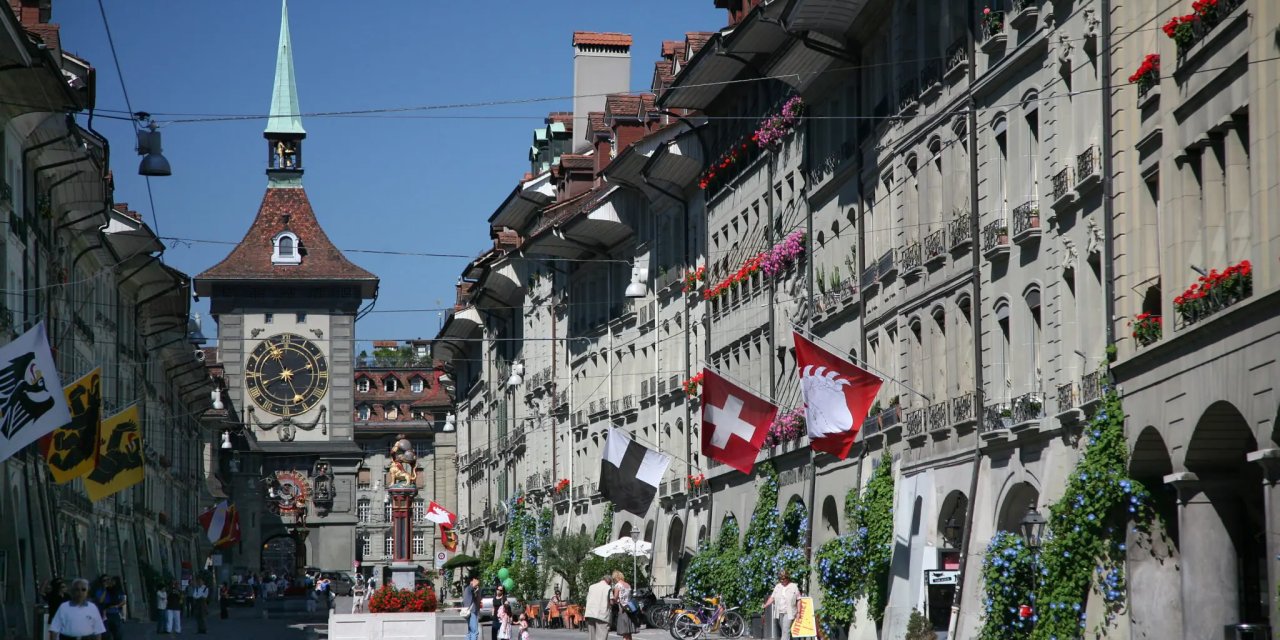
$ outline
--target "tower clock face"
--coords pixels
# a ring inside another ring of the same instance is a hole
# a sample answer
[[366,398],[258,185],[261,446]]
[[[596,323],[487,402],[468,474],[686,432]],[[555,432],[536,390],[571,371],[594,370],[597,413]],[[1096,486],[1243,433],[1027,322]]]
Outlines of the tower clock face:
[[329,373],[327,361],[319,347],[300,335],[284,333],[272,336],[259,343],[249,355],[245,364],[246,386],[249,396],[258,407],[272,414],[285,417],[295,416],[309,411],[322,400],[329,386]]

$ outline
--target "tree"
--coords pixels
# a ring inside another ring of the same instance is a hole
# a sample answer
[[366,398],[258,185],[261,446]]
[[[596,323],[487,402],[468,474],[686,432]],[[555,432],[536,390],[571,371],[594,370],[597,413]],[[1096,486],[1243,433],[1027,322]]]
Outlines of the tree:
[[585,590],[579,594],[579,586],[585,587],[587,583],[580,583],[580,569],[595,546],[593,537],[586,533],[576,533],[568,535],[550,538],[544,543],[543,554],[546,569],[551,573],[558,574],[564,579],[567,589],[566,598],[579,601],[585,597]]
[[933,630],[930,622],[926,616],[918,610],[913,608],[908,624],[906,632],[905,640],[936,640],[936,634]]

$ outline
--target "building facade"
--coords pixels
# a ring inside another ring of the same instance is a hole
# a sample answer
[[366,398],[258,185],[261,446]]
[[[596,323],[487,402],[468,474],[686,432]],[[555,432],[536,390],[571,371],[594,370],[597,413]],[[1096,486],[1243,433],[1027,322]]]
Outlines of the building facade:
[[[614,532],[655,542],[651,576],[659,591],[680,589],[688,557],[728,521],[749,521],[760,480],[700,457],[698,404],[683,385],[706,364],[774,399],[784,411],[801,406],[791,331],[802,330],[887,380],[848,460],[808,452],[807,437],[779,436],[760,455],[779,471],[779,510],[797,502],[810,516],[810,550],[847,532],[846,493],[862,488],[878,464],[892,464],[894,543],[886,610],[880,625],[862,613],[849,630],[855,637],[901,637],[914,609],[949,637],[974,638],[984,621],[982,563],[989,541],[1058,501],[1088,442],[1080,435],[1111,387],[1125,403],[1132,476],[1152,489],[1169,536],[1151,546],[1129,541],[1127,611],[1110,617],[1096,593],[1084,603],[1085,621],[1111,637],[1216,637],[1234,624],[1268,624],[1276,585],[1274,398],[1275,271],[1276,123],[1262,114],[1277,98],[1273,5],[1224,1],[1176,38],[1161,26],[1193,9],[1075,1],[992,3],[988,8],[882,0],[722,1],[731,22],[721,31],[663,44],[651,96],[609,96],[601,113],[571,114],[575,129],[586,121],[594,148],[537,162],[489,220],[493,245],[461,273],[456,308],[438,337],[442,363],[456,379],[460,463],[459,498],[467,549],[503,536],[508,503],[520,496],[553,505],[557,532],[588,531],[604,514],[597,484],[604,427],[620,427],[675,459],[648,515],[617,517]],[[760,269],[762,253],[779,264]]]
[[223,368],[223,390],[253,454],[239,473],[259,480],[259,490],[247,492],[239,503],[245,521],[243,546],[260,556],[240,559],[247,570],[298,576],[308,566],[331,571],[350,567],[355,557],[355,484],[362,457],[354,432],[355,319],[364,301],[374,299],[379,279],[348,260],[331,242],[318,222],[302,184],[304,131],[298,103],[286,3],[283,8],[274,88],[266,131],[268,185],[260,207],[242,240],[224,260],[201,273],[194,282],[197,294],[209,298],[218,329],[219,360]]
[[391,499],[386,490],[392,442],[403,436],[412,443],[417,460],[417,482],[420,492],[412,506],[412,534],[409,542],[413,561],[426,572],[434,571],[436,554],[444,549],[437,526],[424,517],[432,501],[450,510],[456,510],[457,469],[456,464],[456,431],[449,398],[440,379],[444,371],[433,361],[431,341],[374,342],[374,354],[357,356],[354,380],[354,427],[356,440],[362,451],[362,462],[356,478],[356,557],[361,561],[360,572],[381,579],[392,563]]
[[149,591],[155,580],[202,568],[209,552],[195,520],[209,496],[201,455],[210,438],[200,428],[199,414],[208,406],[210,386],[201,361],[199,324],[190,317],[190,278],[159,261],[165,245],[129,205],[116,203],[105,139],[75,116],[94,106],[94,68],[89,62],[65,52],[49,0],[13,0],[1,9],[0,94],[6,96],[0,112],[0,212],[7,223],[0,235],[0,338],[5,344],[40,322],[46,326],[61,382],[69,384],[101,366],[101,411],[104,418],[136,405],[146,466],[144,481],[100,500],[91,502],[82,477],[55,485],[39,446],[31,446],[0,463],[0,625],[23,638],[44,634],[39,587],[51,579],[118,575],[139,604],[129,612],[135,619],[149,616]]

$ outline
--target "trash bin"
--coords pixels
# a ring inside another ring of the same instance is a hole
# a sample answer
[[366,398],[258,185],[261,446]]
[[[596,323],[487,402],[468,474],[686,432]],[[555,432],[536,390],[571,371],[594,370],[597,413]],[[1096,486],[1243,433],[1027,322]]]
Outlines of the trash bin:
[[1230,626],[1229,630],[1233,631],[1235,635],[1228,635],[1228,638],[1232,638],[1235,640],[1268,640],[1269,636],[1269,625],[1250,623],[1243,623]]

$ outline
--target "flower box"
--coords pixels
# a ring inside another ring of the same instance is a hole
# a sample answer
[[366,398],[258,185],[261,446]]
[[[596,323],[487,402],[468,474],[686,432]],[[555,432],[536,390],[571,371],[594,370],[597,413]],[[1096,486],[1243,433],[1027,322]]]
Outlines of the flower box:
[[1129,82],[1136,85],[1140,102],[1150,90],[1158,85],[1160,77],[1160,56],[1156,54],[1148,54],[1135,72],[1129,78]]
[[1132,335],[1140,346],[1147,346],[1156,342],[1162,337],[1162,321],[1161,316],[1148,313],[1142,313],[1137,315],[1132,323]]
[[1244,260],[1220,272],[1213,270],[1202,276],[1180,295],[1174,298],[1174,308],[1184,325],[1190,325],[1216,313],[1252,295],[1252,268],[1249,260]]

